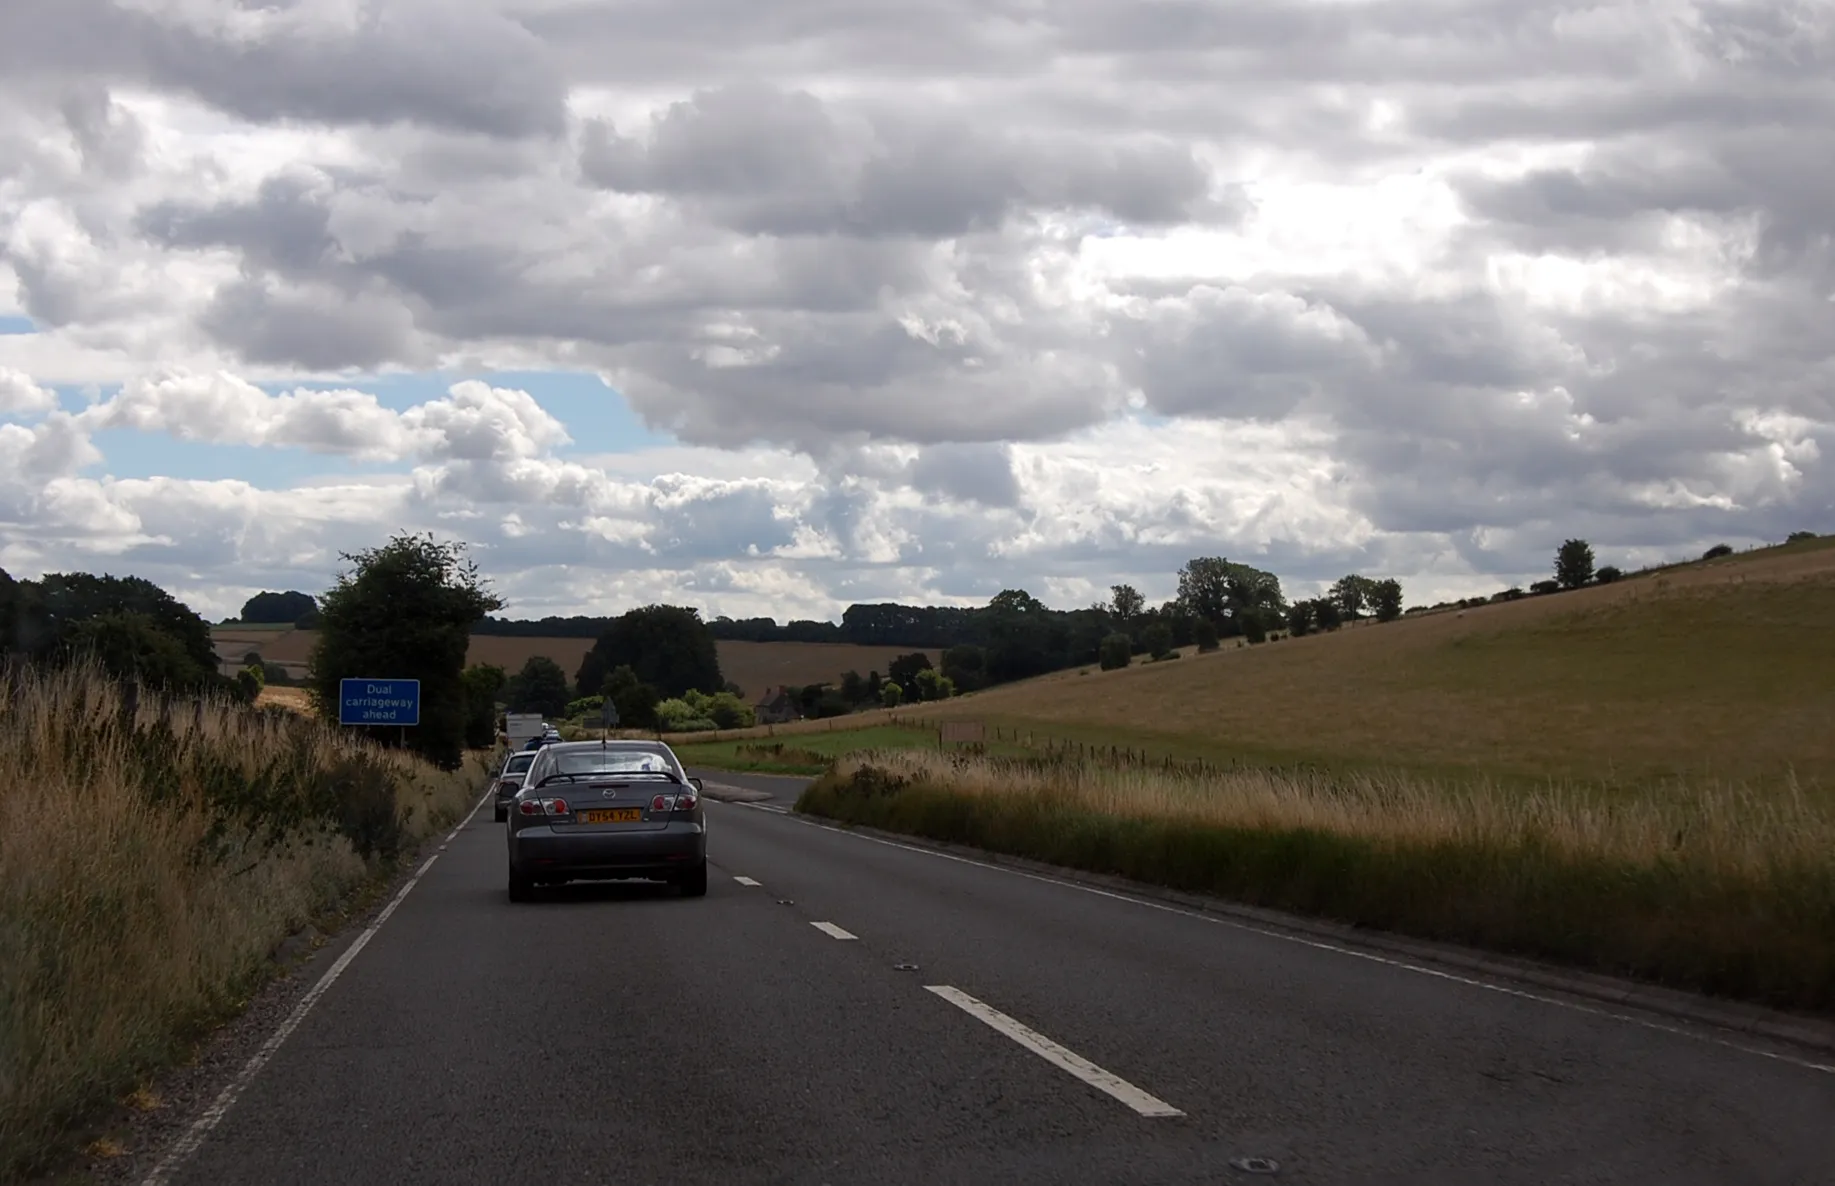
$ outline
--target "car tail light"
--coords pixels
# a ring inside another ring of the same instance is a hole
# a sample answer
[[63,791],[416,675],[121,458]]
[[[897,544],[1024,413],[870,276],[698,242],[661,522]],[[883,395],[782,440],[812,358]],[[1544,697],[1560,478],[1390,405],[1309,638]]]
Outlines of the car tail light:
[[564,799],[555,798],[543,801],[548,814],[552,816],[565,815],[570,811],[568,804]]
[[551,816],[563,816],[571,811],[565,799],[553,798],[551,799],[524,799],[518,803],[518,814],[528,817]]
[[544,814],[543,803],[539,800],[527,799],[521,801],[518,805],[519,814],[526,817],[534,817]]
[[668,810],[670,805],[670,797],[659,794],[654,797],[651,804],[651,811],[660,812]]
[[697,796],[692,790],[676,796],[674,810],[680,812],[693,811],[697,803]]

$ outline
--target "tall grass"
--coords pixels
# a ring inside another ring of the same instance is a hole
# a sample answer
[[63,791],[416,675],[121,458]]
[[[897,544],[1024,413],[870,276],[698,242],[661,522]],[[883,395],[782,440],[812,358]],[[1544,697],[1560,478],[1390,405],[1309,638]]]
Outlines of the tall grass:
[[1004,759],[924,751],[885,751],[846,757],[801,796],[797,810],[1365,926],[1477,945],[1784,1007],[1835,1012],[1835,803],[1791,784],[1761,793],[1740,786],[1675,784],[1633,796],[1552,784],[1531,792],[1479,782],[1448,785],[1397,774],[1344,777],[1292,771],[1222,770],[1199,774],[1120,769],[1087,762]]
[[304,923],[339,907],[394,864],[413,842],[460,816],[476,792],[478,771],[447,774],[283,710],[260,711],[226,702],[126,704],[122,689],[89,667],[53,671],[0,667],[0,1178],[28,1170],[54,1152],[65,1127],[132,1086],[139,1076],[180,1054],[202,1026],[227,1014],[262,978],[276,943]]

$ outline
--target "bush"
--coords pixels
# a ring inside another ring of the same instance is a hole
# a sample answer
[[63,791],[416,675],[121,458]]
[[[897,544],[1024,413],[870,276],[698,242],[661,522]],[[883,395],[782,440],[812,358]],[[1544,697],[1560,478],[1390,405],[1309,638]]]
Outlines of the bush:
[[576,698],[567,704],[563,716],[567,719],[579,719],[591,716],[596,718],[604,705],[606,697],[602,695],[593,695]]
[[1171,627],[1163,622],[1157,622],[1145,630],[1143,638],[1148,653],[1151,658],[1158,659],[1173,652],[1173,639]]
[[1200,618],[1195,623],[1193,629],[1193,638],[1200,653],[1209,653],[1218,650],[1221,644],[1218,630],[1216,624],[1208,618]]
[[1792,544],[1817,539],[1818,535],[1814,531],[1801,530],[1791,532],[1787,538],[1786,543]]
[[882,684],[880,694],[881,704],[887,708],[897,708],[903,701],[903,690],[900,685],[894,682],[888,681]]
[[1554,580],[1541,580],[1533,583],[1530,587],[1531,595],[1545,595],[1559,592],[1561,588],[1560,583]]
[[1600,584],[1611,584],[1623,578],[1622,570],[1615,566],[1607,565],[1599,568],[1595,574],[1595,581]]
[[1731,546],[1723,543],[1711,547],[1704,552],[1702,560],[1711,560],[1730,555],[1735,551]]
[[1099,666],[1104,671],[1126,668],[1131,662],[1132,641],[1127,634],[1117,632],[1107,635],[1099,645]]

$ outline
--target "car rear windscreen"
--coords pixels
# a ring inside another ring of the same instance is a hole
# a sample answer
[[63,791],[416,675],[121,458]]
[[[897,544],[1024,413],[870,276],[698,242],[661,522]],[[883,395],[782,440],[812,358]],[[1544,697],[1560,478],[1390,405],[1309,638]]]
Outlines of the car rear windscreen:
[[532,751],[528,753],[519,753],[511,756],[506,767],[506,773],[523,773],[527,771],[535,755]]
[[554,759],[556,773],[573,775],[594,774],[618,775],[640,773],[673,773],[672,768],[667,759],[660,754],[652,752],[605,750],[555,754]]

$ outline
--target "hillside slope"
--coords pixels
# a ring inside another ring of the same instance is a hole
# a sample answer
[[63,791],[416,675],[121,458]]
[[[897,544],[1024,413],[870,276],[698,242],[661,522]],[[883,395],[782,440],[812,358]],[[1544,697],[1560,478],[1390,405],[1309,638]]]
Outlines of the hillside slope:
[[1097,740],[1190,754],[1402,766],[1429,772],[1572,778],[1620,784],[1677,776],[1779,782],[1790,773],[1835,789],[1835,539],[1821,539],[1683,567],[1613,585],[1451,613],[1440,613],[1111,672],[1069,671],[916,710],[920,715],[1032,726]]

